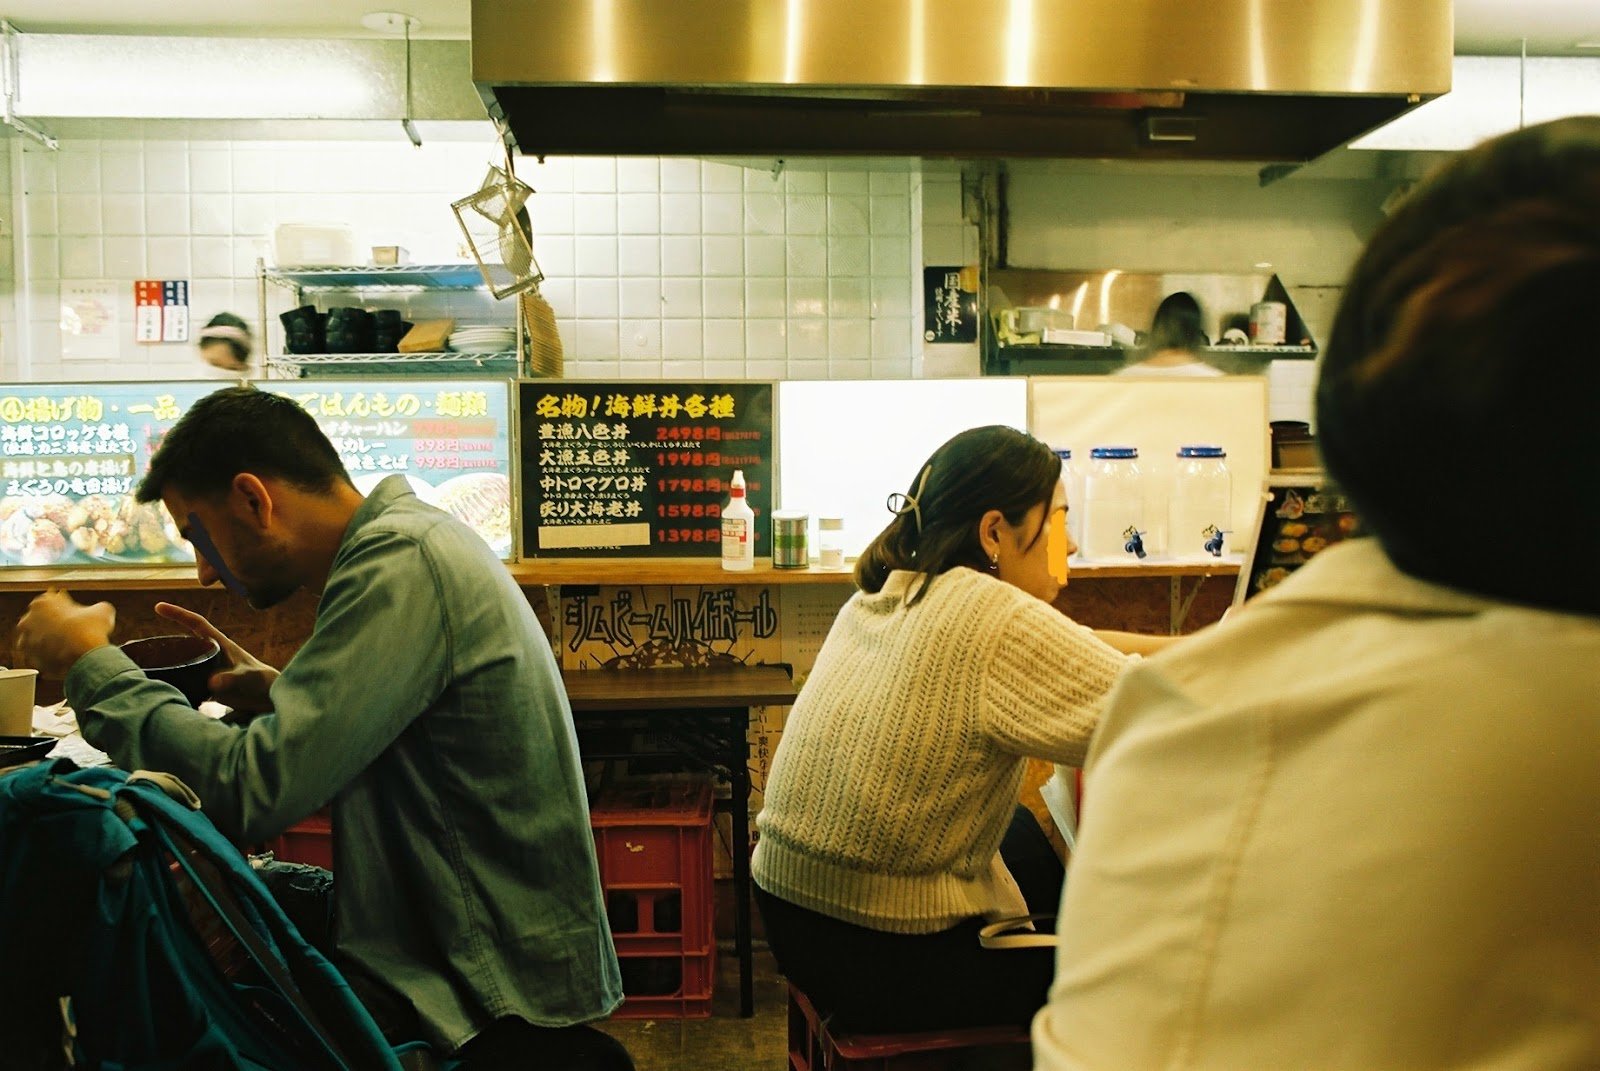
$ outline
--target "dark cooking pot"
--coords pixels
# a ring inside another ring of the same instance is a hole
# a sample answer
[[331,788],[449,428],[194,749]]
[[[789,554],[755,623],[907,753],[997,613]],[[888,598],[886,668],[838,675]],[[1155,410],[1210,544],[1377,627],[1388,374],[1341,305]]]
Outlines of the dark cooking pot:
[[173,634],[134,640],[123,643],[120,648],[149,678],[173,685],[196,707],[211,696],[210,677],[222,668],[220,648],[215,640],[186,634]]

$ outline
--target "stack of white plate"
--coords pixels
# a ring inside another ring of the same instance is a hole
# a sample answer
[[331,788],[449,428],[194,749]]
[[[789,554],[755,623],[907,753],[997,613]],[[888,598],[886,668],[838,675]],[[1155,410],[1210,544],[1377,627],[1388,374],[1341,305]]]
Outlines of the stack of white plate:
[[471,353],[499,353],[511,351],[515,348],[515,328],[503,326],[484,325],[458,327],[451,333],[448,344],[452,351]]

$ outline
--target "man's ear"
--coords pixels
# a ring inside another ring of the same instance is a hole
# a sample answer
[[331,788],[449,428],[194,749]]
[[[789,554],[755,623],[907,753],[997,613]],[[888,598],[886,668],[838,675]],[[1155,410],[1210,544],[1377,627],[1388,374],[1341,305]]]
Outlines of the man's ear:
[[274,504],[270,490],[259,477],[247,472],[237,474],[233,479],[231,486],[237,508],[252,525],[263,530],[271,526],[274,516]]

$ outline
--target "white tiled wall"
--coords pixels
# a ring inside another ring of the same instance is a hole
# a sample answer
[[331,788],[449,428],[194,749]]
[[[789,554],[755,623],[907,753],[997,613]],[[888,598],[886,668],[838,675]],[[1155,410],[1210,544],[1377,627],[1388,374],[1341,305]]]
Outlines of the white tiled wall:
[[790,164],[776,174],[766,168],[678,158],[581,158],[519,164],[519,174],[540,192],[531,203],[538,259],[549,280],[543,289],[562,322],[569,376],[695,375],[801,379],[906,377],[912,374],[912,170],[900,164],[861,169]]
[[[976,263],[977,229],[962,218],[959,168],[902,161],[789,162],[784,168],[676,158],[520,159],[518,173],[538,191],[530,203],[546,296],[555,308],[571,376],[696,376],[806,379],[976,375],[977,347],[924,345],[920,337],[922,265]],[[274,223],[285,220],[352,223],[362,245],[403,244],[416,262],[461,260],[466,254],[448,203],[475,189],[495,154],[489,146],[325,141],[64,140],[58,153],[15,138],[0,145],[0,317],[0,378],[30,380],[206,376],[191,345],[139,345],[132,340],[132,279],[189,278],[196,325],[223,309],[257,320],[255,262]],[[1303,313],[1321,339],[1343,276],[1377,214],[1378,188],[1362,182],[1285,182],[1261,191],[1252,180],[1222,175],[1065,175],[1040,164],[1014,167],[1008,204],[1010,261],[1017,265],[1238,271],[1268,260],[1296,293]],[[122,300],[119,355],[111,361],[63,360],[58,323],[62,282],[111,280]],[[467,320],[510,320],[510,306],[476,294],[370,299],[368,305],[399,305],[411,318],[436,312]],[[1284,362],[1270,369],[1273,418],[1307,419],[1313,370],[1309,362]],[[288,293],[270,289],[270,314],[288,307]]]
[[17,227],[15,215],[11,208],[11,193],[14,183],[12,171],[19,159],[13,148],[13,140],[0,138],[0,374],[12,367],[8,357],[16,349],[17,302],[11,299],[15,292],[14,262],[17,248]]
[[[546,297],[555,309],[571,376],[712,376],[768,378],[868,378],[912,375],[912,176],[907,165],[790,165],[780,171],[674,157],[519,160],[519,174],[539,191],[529,203]],[[438,143],[417,150],[403,143],[89,140],[64,140],[58,153],[20,144],[20,188],[6,198],[26,247],[10,289],[27,327],[3,345],[5,379],[126,379],[206,374],[191,345],[134,343],[132,281],[137,278],[188,278],[195,324],[224,309],[257,320],[254,265],[275,222],[332,221],[354,225],[361,245],[400,244],[419,262],[459,261],[466,253],[449,204],[477,187],[493,154],[485,146]],[[61,283],[110,280],[121,290],[121,346],[113,361],[63,359],[57,322]],[[400,305],[410,316],[440,310],[464,319],[509,319],[512,310],[485,297],[369,300],[368,305]],[[287,293],[270,291],[271,313],[287,308]]]
[[[929,266],[974,265],[979,262],[978,230],[963,218],[962,177],[958,169],[943,165],[923,175],[918,206],[921,212],[922,264]],[[956,378],[981,375],[980,345],[943,343],[922,346],[917,375],[928,378]],[[920,308],[922,279],[919,271],[917,280]]]

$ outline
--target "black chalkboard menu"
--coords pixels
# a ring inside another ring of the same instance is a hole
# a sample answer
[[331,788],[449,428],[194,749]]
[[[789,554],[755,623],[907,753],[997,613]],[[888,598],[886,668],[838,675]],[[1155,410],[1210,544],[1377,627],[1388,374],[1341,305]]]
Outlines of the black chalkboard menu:
[[735,469],[744,471],[748,501],[756,516],[756,556],[769,555],[773,432],[773,387],[771,383],[540,381],[520,384],[523,555],[572,557],[719,557],[721,516]]

